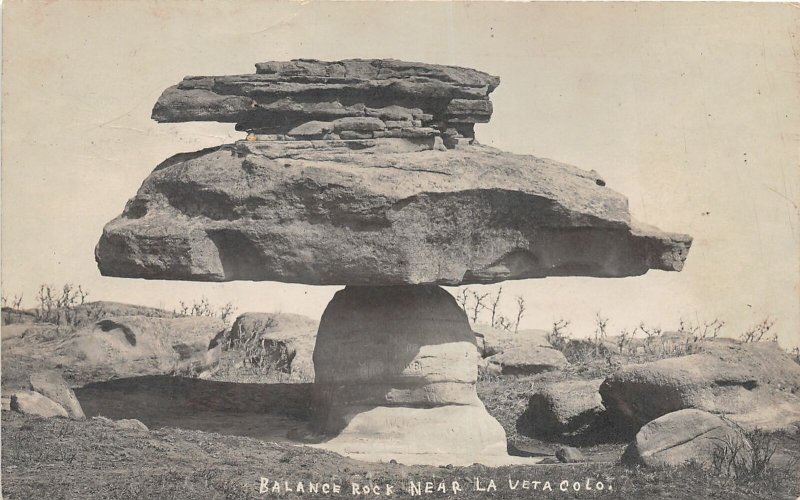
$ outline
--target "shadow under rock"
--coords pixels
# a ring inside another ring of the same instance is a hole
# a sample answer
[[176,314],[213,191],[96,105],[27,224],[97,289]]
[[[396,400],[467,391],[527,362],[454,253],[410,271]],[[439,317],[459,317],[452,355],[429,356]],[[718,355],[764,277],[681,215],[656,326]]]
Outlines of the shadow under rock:
[[113,419],[131,418],[140,420],[150,428],[170,427],[257,438],[268,441],[285,442],[295,441],[287,436],[306,426],[310,415],[311,406],[312,384],[264,384],[221,382],[170,376],[159,375],[120,379],[89,384],[74,391],[88,417],[101,415]]

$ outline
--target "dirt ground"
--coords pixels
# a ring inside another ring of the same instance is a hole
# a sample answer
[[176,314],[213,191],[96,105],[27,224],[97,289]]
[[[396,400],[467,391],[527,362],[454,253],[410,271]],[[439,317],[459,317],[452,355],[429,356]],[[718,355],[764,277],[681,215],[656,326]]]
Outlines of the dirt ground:
[[[4,498],[248,498],[320,496],[324,493],[298,493],[297,482],[339,485],[341,491],[324,495],[353,497],[352,484],[377,486],[384,497],[389,486],[393,496],[442,496],[464,498],[519,498],[553,494],[565,498],[796,498],[800,492],[798,477],[746,484],[720,478],[692,466],[654,470],[629,468],[616,464],[626,444],[617,442],[599,442],[580,447],[589,463],[506,467],[493,469],[475,465],[471,467],[428,467],[362,463],[320,450],[296,446],[288,436],[305,426],[309,416],[310,384],[240,384],[164,376],[148,376],[92,384],[75,391],[88,417],[101,415],[114,419],[137,418],[150,427],[150,432],[122,429],[98,420],[41,419],[4,411],[2,415],[2,484]],[[534,439],[518,433],[517,420],[527,401],[531,379],[515,378],[480,381],[478,391],[490,412],[505,427],[511,442],[543,455],[552,454],[557,444]],[[779,454],[783,462],[800,454],[798,438],[783,435]],[[269,478],[269,492],[260,494],[261,478]],[[431,482],[431,493],[425,494],[426,482]],[[410,484],[420,486],[420,495]]]
[[[354,497],[353,485],[373,485],[385,496],[387,485],[396,497],[423,496],[462,498],[519,498],[553,495],[562,498],[708,498],[731,499],[760,498],[796,498],[797,489],[765,492],[762,485],[754,484],[746,488],[689,467],[648,471],[607,464],[545,465],[530,467],[409,467],[393,464],[371,464],[354,461],[328,452],[251,438],[167,427],[148,432],[115,428],[106,422],[45,419],[4,412],[2,424],[3,447],[2,452],[3,494],[8,499],[62,498],[161,499],[267,498],[271,496],[294,498],[309,496]],[[297,493],[299,481],[307,491],[309,482],[339,486],[339,493]],[[270,487],[270,493],[260,493],[262,477]],[[430,483],[431,493],[425,494],[426,481]],[[411,487],[412,483],[420,487],[421,494]],[[544,489],[547,483],[553,491]]]

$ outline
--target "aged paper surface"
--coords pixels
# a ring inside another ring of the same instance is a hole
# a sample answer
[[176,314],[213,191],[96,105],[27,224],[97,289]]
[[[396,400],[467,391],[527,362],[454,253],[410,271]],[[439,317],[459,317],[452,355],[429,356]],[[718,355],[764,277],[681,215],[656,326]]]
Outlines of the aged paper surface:
[[[3,6],[2,124],[2,288],[7,307],[19,296],[22,308],[36,309],[41,284],[80,284],[90,298],[174,310],[203,298],[215,306],[231,302],[237,311],[280,311],[318,319],[338,287],[261,282],[199,283],[101,277],[92,253],[105,224],[118,215],[154,167],[170,156],[244,139],[232,124],[205,122],[157,124],[149,116],[161,92],[187,75],[226,75],[252,73],[256,62],[309,58],[330,61],[352,58],[386,58],[470,67],[501,77],[501,83],[491,95],[494,111],[490,123],[476,125],[477,141],[506,151],[548,158],[598,172],[609,187],[627,196],[632,216],[665,230],[689,234],[695,239],[682,272],[652,271],[642,276],[620,279],[557,277],[504,282],[503,314],[514,317],[517,295],[527,304],[518,328],[547,330],[564,318],[574,339],[594,337],[598,312],[614,335],[645,325],[665,331],[678,331],[682,321],[698,325],[726,322],[718,334],[734,338],[760,324],[767,324],[785,351],[800,347],[800,238],[798,234],[800,97],[800,11],[795,4],[483,2],[103,2],[69,1],[6,2]],[[499,285],[472,286],[479,293],[496,294]],[[3,452],[3,483],[8,482],[5,462],[16,458]],[[179,427],[177,418],[152,421]]]

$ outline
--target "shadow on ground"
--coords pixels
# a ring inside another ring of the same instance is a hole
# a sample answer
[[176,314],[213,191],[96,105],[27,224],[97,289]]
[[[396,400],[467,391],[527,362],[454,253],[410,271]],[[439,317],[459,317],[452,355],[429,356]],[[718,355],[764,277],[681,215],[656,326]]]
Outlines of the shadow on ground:
[[294,442],[287,435],[301,433],[309,420],[312,384],[253,384],[222,382],[170,376],[143,376],[89,384],[74,391],[88,417],[101,415],[112,419],[133,418],[140,420],[150,428],[171,427],[247,437],[276,442]]

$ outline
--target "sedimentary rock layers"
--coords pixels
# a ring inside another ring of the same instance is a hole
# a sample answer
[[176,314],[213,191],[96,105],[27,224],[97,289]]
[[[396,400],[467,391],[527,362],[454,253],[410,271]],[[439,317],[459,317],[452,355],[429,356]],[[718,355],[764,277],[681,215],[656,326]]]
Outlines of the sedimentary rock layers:
[[336,437],[320,445],[352,456],[382,454],[384,460],[395,458],[406,463],[425,463],[424,455],[437,454],[461,455],[470,464],[484,455],[505,455],[505,432],[489,415],[476,395],[478,350],[466,316],[450,294],[437,286],[347,287],[336,294],[322,316],[314,352],[315,382],[315,423],[317,431]]
[[[302,59],[285,62],[257,63],[257,74],[224,76],[190,76],[164,92],[153,109],[153,119],[163,122],[204,121],[235,122],[238,129],[257,134],[280,134],[284,138],[305,137],[350,139],[387,136],[375,132],[396,134],[391,136],[433,134],[447,136],[449,145],[458,137],[473,138],[473,124],[488,122],[493,110],[488,96],[499,83],[499,78],[473,69],[391,60],[362,60],[358,59],[329,62]],[[364,131],[357,120],[372,121],[374,128]],[[329,124],[321,127],[309,126],[310,121]]]
[[613,191],[593,172],[529,156],[514,155],[479,145],[443,152],[432,150],[409,152],[381,140],[361,141],[254,142],[244,141],[214,149],[178,155],[160,164],[125,208],[124,213],[106,226],[95,253],[102,274],[112,276],[206,281],[263,280],[332,285],[468,284],[536,277],[576,275],[607,277],[639,275],[650,269],[681,270],[692,238],[644,227],[631,220],[625,197]]

